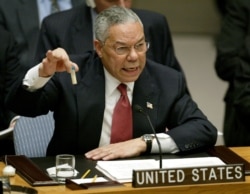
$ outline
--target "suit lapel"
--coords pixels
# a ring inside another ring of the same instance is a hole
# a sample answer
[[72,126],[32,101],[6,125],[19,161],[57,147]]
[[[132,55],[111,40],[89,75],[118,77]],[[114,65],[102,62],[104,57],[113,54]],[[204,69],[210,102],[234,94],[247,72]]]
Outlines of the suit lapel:
[[[76,18],[72,28],[72,35],[71,40],[73,40],[72,43],[72,51],[78,54],[80,54],[86,51],[93,50],[93,37],[92,22],[90,8],[88,8],[85,4],[81,6],[81,10],[75,18]],[[87,29],[92,29],[90,30],[85,30]]]
[[[84,139],[91,142],[88,142],[91,147],[87,149],[93,149],[97,147],[99,143],[102,128],[103,116],[105,105],[105,80],[104,76],[103,67],[98,58],[93,64],[93,60],[88,61],[89,64],[87,74],[85,74],[83,79],[79,81],[78,85],[76,87],[76,95],[78,114],[79,132],[79,136],[85,137]],[[139,78],[135,83],[133,97],[132,107],[137,104],[141,106],[148,113],[154,127],[157,119],[158,105],[160,92],[158,87],[153,78],[150,74],[147,65]],[[134,133],[134,137],[138,137],[144,134],[149,133],[153,133],[147,119],[144,115],[133,110],[133,123]],[[78,145],[83,146],[83,142],[79,141]],[[86,102],[82,102],[83,99]],[[84,110],[90,110],[87,112]],[[84,121],[83,118],[87,118]],[[79,138],[80,140],[84,138]]]
[[[154,126],[156,122],[158,109],[158,104],[160,92],[158,87],[153,78],[150,74],[148,69],[146,65],[142,73],[139,78],[135,83],[134,91],[133,96],[133,100],[132,104],[133,106],[138,105],[140,105],[149,116]],[[149,123],[148,122],[146,116],[141,113],[140,113],[133,109],[133,124],[134,132],[134,137],[138,137],[144,134],[148,133],[152,133],[152,131]]]
[[[86,137],[84,138],[78,138],[79,140],[84,139],[90,142],[84,143],[80,141],[78,145],[82,146],[85,145],[92,145],[88,148],[89,150],[98,147],[102,128],[103,116],[105,105],[105,84],[103,68],[98,59],[97,63],[93,64],[93,60],[90,60],[91,65],[90,63],[87,73],[84,77],[79,83],[76,87],[76,98],[78,111],[79,135],[81,137]],[[85,111],[88,110],[88,112]]]

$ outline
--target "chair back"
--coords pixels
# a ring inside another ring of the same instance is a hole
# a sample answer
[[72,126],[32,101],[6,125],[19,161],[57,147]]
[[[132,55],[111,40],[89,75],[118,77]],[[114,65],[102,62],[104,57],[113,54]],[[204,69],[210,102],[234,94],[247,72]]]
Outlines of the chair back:
[[12,135],[13,134],[14,126],[16,122],[19,118],[21,116],[15,116],[15,118],[14,116],[10,122],[9,127],[1,131],[0,132],[0,140]]
[[14,146],[16,155],[24,155],[28,157],[42,157],[46,156],[46,153],[47,147],[51,138],[53,134],[54,128],[54,123],[53,114],[54,113],[50,112],[46,115],[43,115],[35,117],[28,117],[20,116],[16,123],[13,133]]

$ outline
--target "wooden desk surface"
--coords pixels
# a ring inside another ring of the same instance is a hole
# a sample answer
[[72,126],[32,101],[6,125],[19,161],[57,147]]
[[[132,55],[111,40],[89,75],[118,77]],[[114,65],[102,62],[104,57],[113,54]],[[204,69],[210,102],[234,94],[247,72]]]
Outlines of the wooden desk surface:
[[[34,187],[38,192],[40,194],[46,194],[51,193],[55,194],[68,193],[80,194],[78,193],[89,194],[94,193],[123,194],[127,193],[132,194],[150,194],[154,193],[161,194],[174,194],[178,193],[193,194],[210,194],[212,193],[221,194],[250,193],[250,176],[246,176],[246,181],[244,182],[231,183],[213,184],[203,184],[179,186],[160,187],[144,188],[132,188],[130,184],[125,184],[124,187],[108,188],[97,189],[81,190],[73,191],[69,189],[63,185],[57,186],[46,186]],[[250,162],[250,147],[239,147],[235,148],[229,148],[245,159]],[[19,175],[16,175],[10,179],[12,185],[20,185],[24,186],[31,187],[28,183],[23,180]],[[0,162],[0,169],[4,168],[4,163]],[[1,170],[0,174],[3,172]]]

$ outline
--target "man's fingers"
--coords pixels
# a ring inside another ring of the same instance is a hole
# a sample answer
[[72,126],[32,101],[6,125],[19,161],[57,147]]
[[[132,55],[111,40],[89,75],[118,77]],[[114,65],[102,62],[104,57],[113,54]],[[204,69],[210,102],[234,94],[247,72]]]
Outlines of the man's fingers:
[[72,72],[72,68],[76,73],[79,69],[76,63],[73,62],[69,60],[66,60],[65,63],[65,67],[67,72],[70,73]]
[[69,74],[71,71],[73,66],[76,73],[79,69],[77,65],[78,64],[76,64],[70,60],[68,55],[65,51],[65,50],[61,48],[58,48],[52,51],[52,50],[47,51],[46,56],[47,61],[50,63],[56,63],[57,67],[57,70],[62,71],[63,67]]
[[62,49],[56,49],[52,51],[50,49],[46,54],[46,56],[50,63],[51,62],[65,61],[65,62],[69,60],[68,57],[67,53]]

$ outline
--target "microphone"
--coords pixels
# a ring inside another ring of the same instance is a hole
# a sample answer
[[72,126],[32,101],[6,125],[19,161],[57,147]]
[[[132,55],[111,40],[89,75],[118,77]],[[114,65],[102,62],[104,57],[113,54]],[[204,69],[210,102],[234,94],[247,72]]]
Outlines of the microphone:
[[137,112],[141,113],[146,116],[147,119],[150,125],[151,129],[153,132],[157,142],[159,150],[159,164],[161,170],[162,167],[162,150],[160,142],[157,136],[154,128],[152,124],[151,120],[149,116],[140,105],[135,105],[134,107]]

